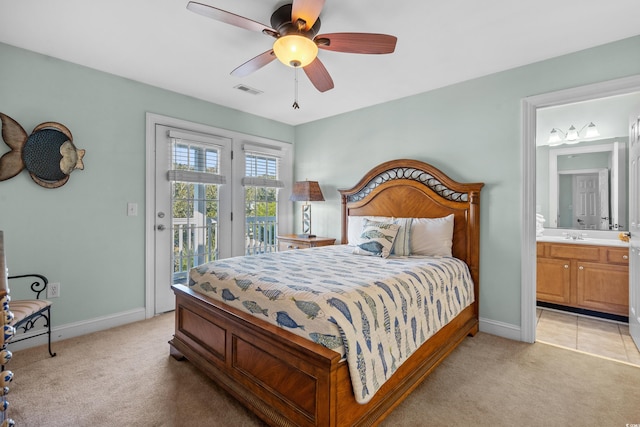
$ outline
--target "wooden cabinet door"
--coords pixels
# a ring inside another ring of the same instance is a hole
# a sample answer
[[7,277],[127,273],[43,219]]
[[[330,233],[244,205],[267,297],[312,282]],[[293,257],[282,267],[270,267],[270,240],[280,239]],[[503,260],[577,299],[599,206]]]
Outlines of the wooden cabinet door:
[[571,303],[571,261],[563,259],[537,258],[537,299],[541,301],[560,304],[567,304]]
[[578,262],[577,269],[577,286],[576,293],[577,303],[580,307],[597,311],[627,316],[629,308],[629,276],[627,267],[597,263]]

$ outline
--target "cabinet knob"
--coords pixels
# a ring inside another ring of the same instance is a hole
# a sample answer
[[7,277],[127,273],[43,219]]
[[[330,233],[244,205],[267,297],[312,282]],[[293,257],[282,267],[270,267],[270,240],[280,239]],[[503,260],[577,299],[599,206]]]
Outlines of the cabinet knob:
[[580,271],[581,270],[584,270],[584,267],[583,266],[579,266]]
[[628,260],[629,256],[628,258],[628,255],[624,255],[621,257],[625,260]]
[[568,263],[567,265],[566,263],[564,266],[565,269],[568,269],[569,267]]

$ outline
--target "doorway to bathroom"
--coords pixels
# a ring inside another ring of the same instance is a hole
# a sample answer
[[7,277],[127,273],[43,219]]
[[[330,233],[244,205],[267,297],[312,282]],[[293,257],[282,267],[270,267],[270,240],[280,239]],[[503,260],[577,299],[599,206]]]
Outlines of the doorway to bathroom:
[[[539,113],[550,112],[554,109],[560,111],[573,105],[583,110],[598,101],[614,97],[621,97],[635,93],[640,101],[640,75],[629,78],[527,98],[522,102],[523,146],[523,202],[522,315],[522,341],[533,342],[538,338],[536,328],[541,325],[548,325],[550,320],[561,317],[567,313],[545,309],[538,309],[536,303],[536,215],[541,209],[538,197],[541,187],[536,171],[536,148],[542,140],[548,141],[550,131],[555,128],[566,129],[573,125],[581,127],[582,123],[571,123],[571,121],[585,120],[589,122],[599,120],[594,117],[586,118],[584,110],[578,118],[565,117],[561,125],[544,125],[545,119],[540,120]],[[570,327],[575,329],[575,338],[571,338],[574,342],[578,342],[578,330],[581,324],[583,329],[608,329],[616,329],[621,340],[627,325],[620,328],[619,324],[595,319],[574,313],[568,313],[569,317],[564,324],[556,325],[556,329],[565,331],[568,336]],[[604,117],[600,122],[602,139],[614,135],[605,133],[607,126]],[[625,130],[628,124],[628,114],[622,114]],[[545,218],[548,222],[557,221],[557,216],[553,218]],[[543,336],[547,332],[540,329],[539,335]],[[613,224],[607,223],[607,228],[613,228]],[[545,130],[540,130],[540,125],[544,126]],[[562,229],[556,232],[561,235]],[[625,131],[621,136],[629,134]],[[630,347],[630,339],[626,345]],[[548,180],[544,185],[548,187]]]

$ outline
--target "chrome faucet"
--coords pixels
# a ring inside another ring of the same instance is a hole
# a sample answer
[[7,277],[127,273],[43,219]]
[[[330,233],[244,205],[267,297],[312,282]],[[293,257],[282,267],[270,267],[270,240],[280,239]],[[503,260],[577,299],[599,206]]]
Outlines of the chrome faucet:
[[584,240],[584,237],[588,236],[587,235],[587,233],[571,232],[562,232],[563,236],[565,236],[565,239],[570,240]]

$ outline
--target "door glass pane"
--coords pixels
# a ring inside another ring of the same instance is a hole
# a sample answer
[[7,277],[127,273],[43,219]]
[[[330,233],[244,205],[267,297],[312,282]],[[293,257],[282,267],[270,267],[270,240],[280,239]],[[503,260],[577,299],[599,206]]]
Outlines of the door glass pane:
[[[172,181],[172,188],[173,272],[173,283],[186,283],[189,269],[195,266],[218,259],[218,235],[219,189],[217,184],[210,184],[199,182]],[[219,153],[217,149],[195,144],[174,141],[172,149],[172,167],[176,170],[185,170],[197,172],[214,173],[219,172]]]
[[250,255],[269,252],[275,252],[277,248],[277,212],[278,190],[275,186],[275,182],[278,178],[278,158],[254,154],[247,154],[245,176],[265,179],[274,181],[274,187],[264,186],[245,186],[245,215],[246,219],[245,232],[246,254]]

